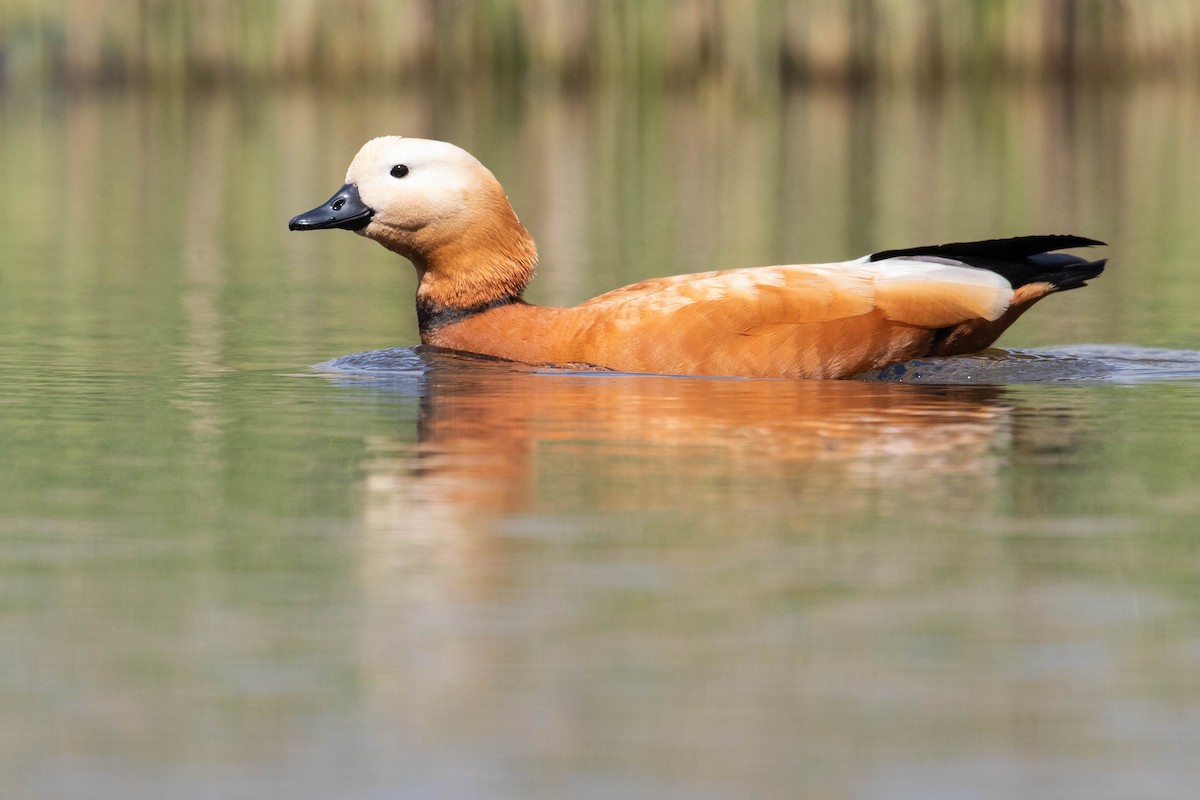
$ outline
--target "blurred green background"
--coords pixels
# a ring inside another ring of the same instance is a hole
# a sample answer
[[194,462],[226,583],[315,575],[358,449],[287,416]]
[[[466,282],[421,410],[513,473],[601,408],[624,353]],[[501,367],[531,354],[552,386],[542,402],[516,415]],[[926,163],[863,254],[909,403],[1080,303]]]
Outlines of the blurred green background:
[[685,84],[709,80],[752,87],[803,82],[852,82],[869,79],[934,81],[964,75],[1034,78],[1194,75],[1200,60],[1200,4],[1187,0],[765,0],[737,3],[714,0],[486,0],[343,0],[335,3],[312,0],[6,0],[0,12],[0,59],[5,81],[48,80],[84,84],[149,83],[325,83],[524,78],[574,85],[619,79],[659,84]]
[[[1200,784],[1200,384],[1154,370],[1164,347],[1200,350],[1200,94],[1196,90],[1200,4],[1189,2],[862,0],[795,2],[165,2],[0,2],[0,550],[0,797],[39,800],[202,798],[765,798],[1191,800]],[[505,366],[436,361],[385,377],[329,377],[308,366],[351,352],[417,344],[413,270],[399,258],[350,233],[289,234],[286,220],[330,196],[362,141],[385,132],[434,137],[464,145],[496,173],[541,249],[531,300],[565,305],[649,276],[758,264],[840,260],[883,248],[1028,233],[1073,232],[1109,241],[1110,270],[1086,289],[1046,300],[1000,340],[1004,348],[1101,343],[1162,381],[906,387],[856,382],[725,381],[533,374]]]

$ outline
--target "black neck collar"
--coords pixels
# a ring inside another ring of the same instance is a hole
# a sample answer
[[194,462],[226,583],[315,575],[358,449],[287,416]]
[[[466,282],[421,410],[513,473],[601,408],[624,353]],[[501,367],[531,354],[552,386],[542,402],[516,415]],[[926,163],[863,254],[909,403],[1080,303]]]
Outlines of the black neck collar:
[[492,309],[520,302],[521,298],[516,295],[508,295],[493,300],[467,307],[443,305],[429,299],[418,297],[416,303],[419,328],[424,333],[448,325],[455,324]]

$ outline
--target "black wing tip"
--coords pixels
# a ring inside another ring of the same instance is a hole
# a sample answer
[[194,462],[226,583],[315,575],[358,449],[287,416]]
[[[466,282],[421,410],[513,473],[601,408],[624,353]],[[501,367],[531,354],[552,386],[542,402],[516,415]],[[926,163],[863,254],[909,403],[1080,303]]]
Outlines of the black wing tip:
[[1026,244],[1032,247],[1046,247],[1039,252],[1046,252],[1083,247],[1107,246],[1107,242],[1071,234],[1045,234],[994,239],[981,244],[1011,245]]
[[1043,234],[964,242],[954,242],[930,246],[882,251],[870,255],[869,260],[874,261],[900,257],[926,255],[951,257],[964,256],[1005,259],[1020,259],[1057,250],[1107,245],[1103,241],[1070,234]]

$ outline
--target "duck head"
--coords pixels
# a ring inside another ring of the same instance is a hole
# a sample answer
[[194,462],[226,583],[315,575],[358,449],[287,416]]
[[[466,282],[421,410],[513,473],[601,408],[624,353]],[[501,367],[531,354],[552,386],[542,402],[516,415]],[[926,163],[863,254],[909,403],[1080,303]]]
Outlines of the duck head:
[[421,278],[417,296],[440,305],[463,307],[519,296],[532,276],[537,256],[534,241],[519,221],[496,177],[468,152],[447,142],[387,135],[367,142],[351,162],[344,185],[325,203],[290,220],[289,230],[300,231],[337,228],[352,230],[413,261]]

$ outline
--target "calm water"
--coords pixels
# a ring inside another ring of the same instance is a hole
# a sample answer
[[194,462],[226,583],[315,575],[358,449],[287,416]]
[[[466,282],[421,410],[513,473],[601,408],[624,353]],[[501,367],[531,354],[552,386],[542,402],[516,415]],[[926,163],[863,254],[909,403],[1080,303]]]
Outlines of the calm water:
[[[273,96],[11,95],[0,97],[0,698],[0,796],[7,798],[1010,798],[1191,798],[1200,782],[1200,288],[1200,97],[1188,88],[1153,85],[1092,92],[801,94],[778,98],[584,96]],[[1046,301],[1002,340],[1013,352],[837,383],[554,374],[416,351],[411,268],[350,234],[288,235],[285,220],[329,196],[362,140],[385,131],[452,139],[477,152],[497,173],[543,250],[534,300],[567,304],[640,277],[720,267],[845,258],[883,247],[1031,232],[1071,232],[1109,240],[1112,268],[1089,288]]]

